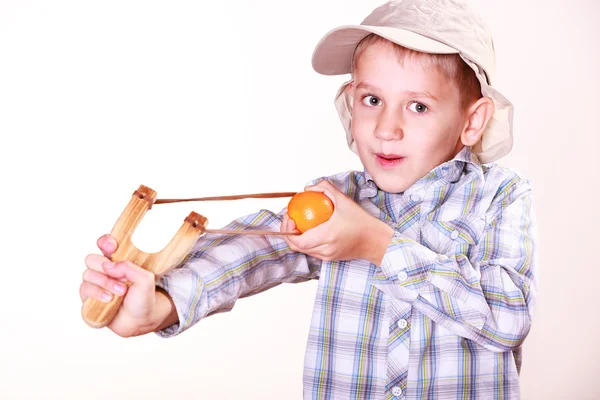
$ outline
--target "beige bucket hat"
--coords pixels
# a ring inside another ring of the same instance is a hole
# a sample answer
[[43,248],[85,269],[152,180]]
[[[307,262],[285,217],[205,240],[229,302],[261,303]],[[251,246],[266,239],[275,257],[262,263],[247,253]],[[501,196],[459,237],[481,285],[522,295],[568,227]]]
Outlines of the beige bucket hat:
[[[492,86],[495,81],[495,53],[491,34],[482,19],[468,5],[465,0],[392,0],[378,7],[359,25],[347,25],[336,28],[327,33],[316,46],[312,59],[313,68],[319,73],[326,75],[340,75],[350,73],[354,51],[360,41],[368,35],[372,33],[405,47],[426,53],[457,54],[474,70],[481,85],[482,95],[492,98],[495,104],[495,112],[481,140],[470,149],[482,163],[489,163],[497,160],[510,152],[513,141],[513,105]],[[356,153],[356,149],[351,130],[352,110],[352,99],[349,92],[348,81],[341,86],[335,98],[335,104],[346,133],[349,147]]]

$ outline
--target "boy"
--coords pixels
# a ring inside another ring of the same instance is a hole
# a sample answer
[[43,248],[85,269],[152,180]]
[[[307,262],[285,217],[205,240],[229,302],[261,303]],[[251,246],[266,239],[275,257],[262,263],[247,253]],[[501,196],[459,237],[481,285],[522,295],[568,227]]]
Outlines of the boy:
[[[365,169],[316,180],[307,190],[324,191],[336,205],[330,220],[296,237],[205,235],[180,267],[156,282],[153,275],[128,262],[113,264],[106,257],[116,250],[116,242],[106,235],[97,242],[104,255],[88,255],[80,296],[110,299],[113,293],[125,295],[123,306],[108,328],[124,337],[154,332],[166,338],[180,333],[209,315],[231,310],[236,300],[284,283],[319,279],[305,359],[304,398],[418,399],[518,398],[522,345],[530,329],[537,289],[537,239],[529,183],[507,169],[487,164],[510,152],[512,141],[512,104],[490,86],[494,80],[494,51],[491,37],[480,18],[457,0],[409,0],[389,2],[375,9],[360,26],[342,27],[329,32],[314,49],[313,66],[318,72],[331,75],[351,73],[352,80],[341,87],[335,100],[351,149],[357,153]],[[266,210],[232,221],[228,229],[278,229],[291,232],[296,228],[284,209],[278,215]],[[128,290],[119,280],[124,278],[134,284]]]

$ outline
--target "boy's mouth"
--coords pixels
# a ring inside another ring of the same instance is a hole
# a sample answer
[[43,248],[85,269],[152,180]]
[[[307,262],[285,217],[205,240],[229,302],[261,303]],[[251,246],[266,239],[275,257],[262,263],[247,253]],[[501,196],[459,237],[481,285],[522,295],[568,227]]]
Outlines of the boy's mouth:
[[393,154],[388,154],[379,153],[375,154],[377,160],[380,165],[384,167],[393,167],[399,164],[404,158],[404,157],[399,155]]

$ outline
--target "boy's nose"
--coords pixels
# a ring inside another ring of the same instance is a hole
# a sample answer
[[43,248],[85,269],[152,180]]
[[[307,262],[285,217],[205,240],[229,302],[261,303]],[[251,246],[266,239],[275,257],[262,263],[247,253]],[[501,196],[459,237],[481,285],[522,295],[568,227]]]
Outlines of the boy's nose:
[[381,116],[376,126],[375,135],[378,139],[383,140],[401,140],[404,136],[402,128],[402,123],[401,118],[398,114],[389,112],[384,112]]

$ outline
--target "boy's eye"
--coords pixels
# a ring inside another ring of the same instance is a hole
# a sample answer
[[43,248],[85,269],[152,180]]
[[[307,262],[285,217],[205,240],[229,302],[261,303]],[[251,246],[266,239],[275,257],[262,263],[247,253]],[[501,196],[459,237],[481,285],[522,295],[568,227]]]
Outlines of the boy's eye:
[[414,102],[409,105],[409,109],[414,112],[417,113],[425,113],[427,110],[427,106],[424,105],[424,104],[416,102]]
[[363,98],[363,104],[367,105],[368,106],[377,106],[381,104],[381,100],[374,96],[368,95],[364,97]]

